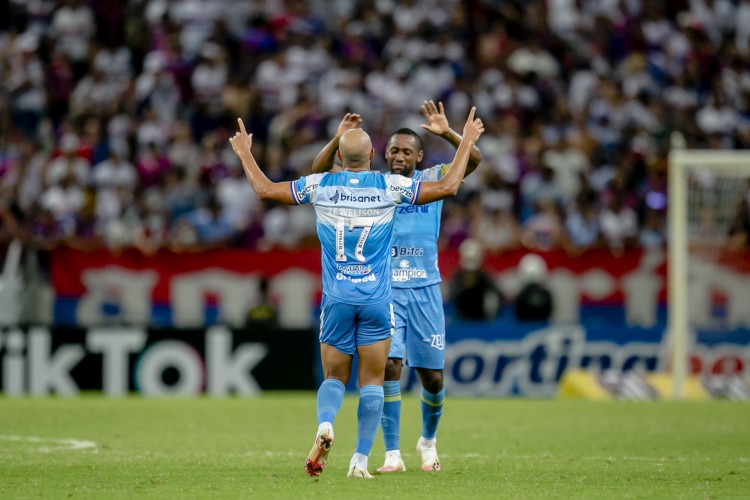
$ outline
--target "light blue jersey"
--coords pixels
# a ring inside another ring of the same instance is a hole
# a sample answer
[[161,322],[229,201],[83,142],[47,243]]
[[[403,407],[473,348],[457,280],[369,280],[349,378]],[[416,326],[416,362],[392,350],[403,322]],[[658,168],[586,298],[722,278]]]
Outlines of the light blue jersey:
[[292,196],[297,204],[312,203],[315,208],[317,233],[321,243],[323,292],[330,298],[346,304],[360,305],[391,299],[391,264],[389,257],[393,232],[395,210],[399,204],[414,204],[418,198],[420,181],[402,176],[369,171],[359,172],[344,172],[316,174],[303,177],[291,183]]
[[[439,234],[441,213],[443,202],[439,201],[418,206],[401,206],[397,208],[391,250],[393,288],[416,288],[441,283],[441,278],[438,263],[438,254],[437,243]],[[451,165],[438,165],[428,169],[415,172],[412,178],[415,182],[430,181],[439,181]]]

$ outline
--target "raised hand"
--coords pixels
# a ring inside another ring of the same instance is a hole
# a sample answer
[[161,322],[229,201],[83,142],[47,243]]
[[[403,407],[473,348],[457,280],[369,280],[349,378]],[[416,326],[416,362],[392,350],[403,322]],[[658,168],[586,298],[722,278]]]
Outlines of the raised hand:
[[420,127],[436,135],[442,135],[447,133],[451,130],[446,116],[442,102],[438,102],[438,107],[432,100],[428,101],[424,101],[421,107],[422,113],[429,122],[426,124],[420,124]]
[[476,107],[472,107],[463,130],[463,139],[471,142],[473,146],[484,131],[484,126],[482,120],[479,118],[475,118]]
[[337,129],[336,136],[340,137],[350,130],[358,128],[362,122],[362,119],[360,115],[355,113],[347,113],[342,120],[339,125]]
[[249,153],[252,143],[252,134],[247,133],[243,122],[241,118],[238,118],[239,130],[234,136],[229,139],[230,144],[237,155],[241,156],[246,153]]

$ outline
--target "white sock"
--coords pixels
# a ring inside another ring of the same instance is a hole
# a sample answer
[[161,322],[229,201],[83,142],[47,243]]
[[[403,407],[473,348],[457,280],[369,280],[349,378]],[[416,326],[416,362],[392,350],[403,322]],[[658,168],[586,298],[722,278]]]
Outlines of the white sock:
[[333,436],[333,427],[331,423],[329,422],[323,422],[319,425],[318,429],[317,434],[319,434],[324,430],[328,430],[329,433],[332,438]]
[[420,437],[419,444],[422,446],[427,446],[429,445],[436,446],[436,436],[435,438],[427,439],[429,438]]
[[356,464],[361,470],[367,470],[368,462],[368,456],[358,453],[354,453],[349,466],[350,468]]
[[400,458],[402,458],[399,448],[395,450],[390,450],[385,453],[386,455],[386,457],[390,455],[394,455]]

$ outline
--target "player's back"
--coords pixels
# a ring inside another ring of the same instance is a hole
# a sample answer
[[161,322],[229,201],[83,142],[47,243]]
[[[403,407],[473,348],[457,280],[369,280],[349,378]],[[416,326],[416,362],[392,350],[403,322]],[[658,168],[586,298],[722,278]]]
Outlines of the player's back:
[[314,203],[317,221],[317,230],[322,249],[323,287],[325,293],[345,303],[362,304],[388,299],[391,293],[390,272],[390,248],[396,203],[393,192],[397,188],[389,182],[390,176],[371,171],[357,172],[345,171],[333,174],[324,174],[320,178]]

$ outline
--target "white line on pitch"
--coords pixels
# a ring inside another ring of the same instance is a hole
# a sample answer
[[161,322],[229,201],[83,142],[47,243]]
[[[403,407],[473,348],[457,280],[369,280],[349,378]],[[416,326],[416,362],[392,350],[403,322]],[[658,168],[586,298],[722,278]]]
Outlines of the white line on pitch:
[[40,444],[50,444],[59,446],[43,446],[32,449],[44,453],[55,451],[68,451],[88,449],[92,449],[97,450],[97,444],[93,441],[70,439],[63,439],[47,438],[32,436],[4,435],[0,435],[0,441],[22,442]]

